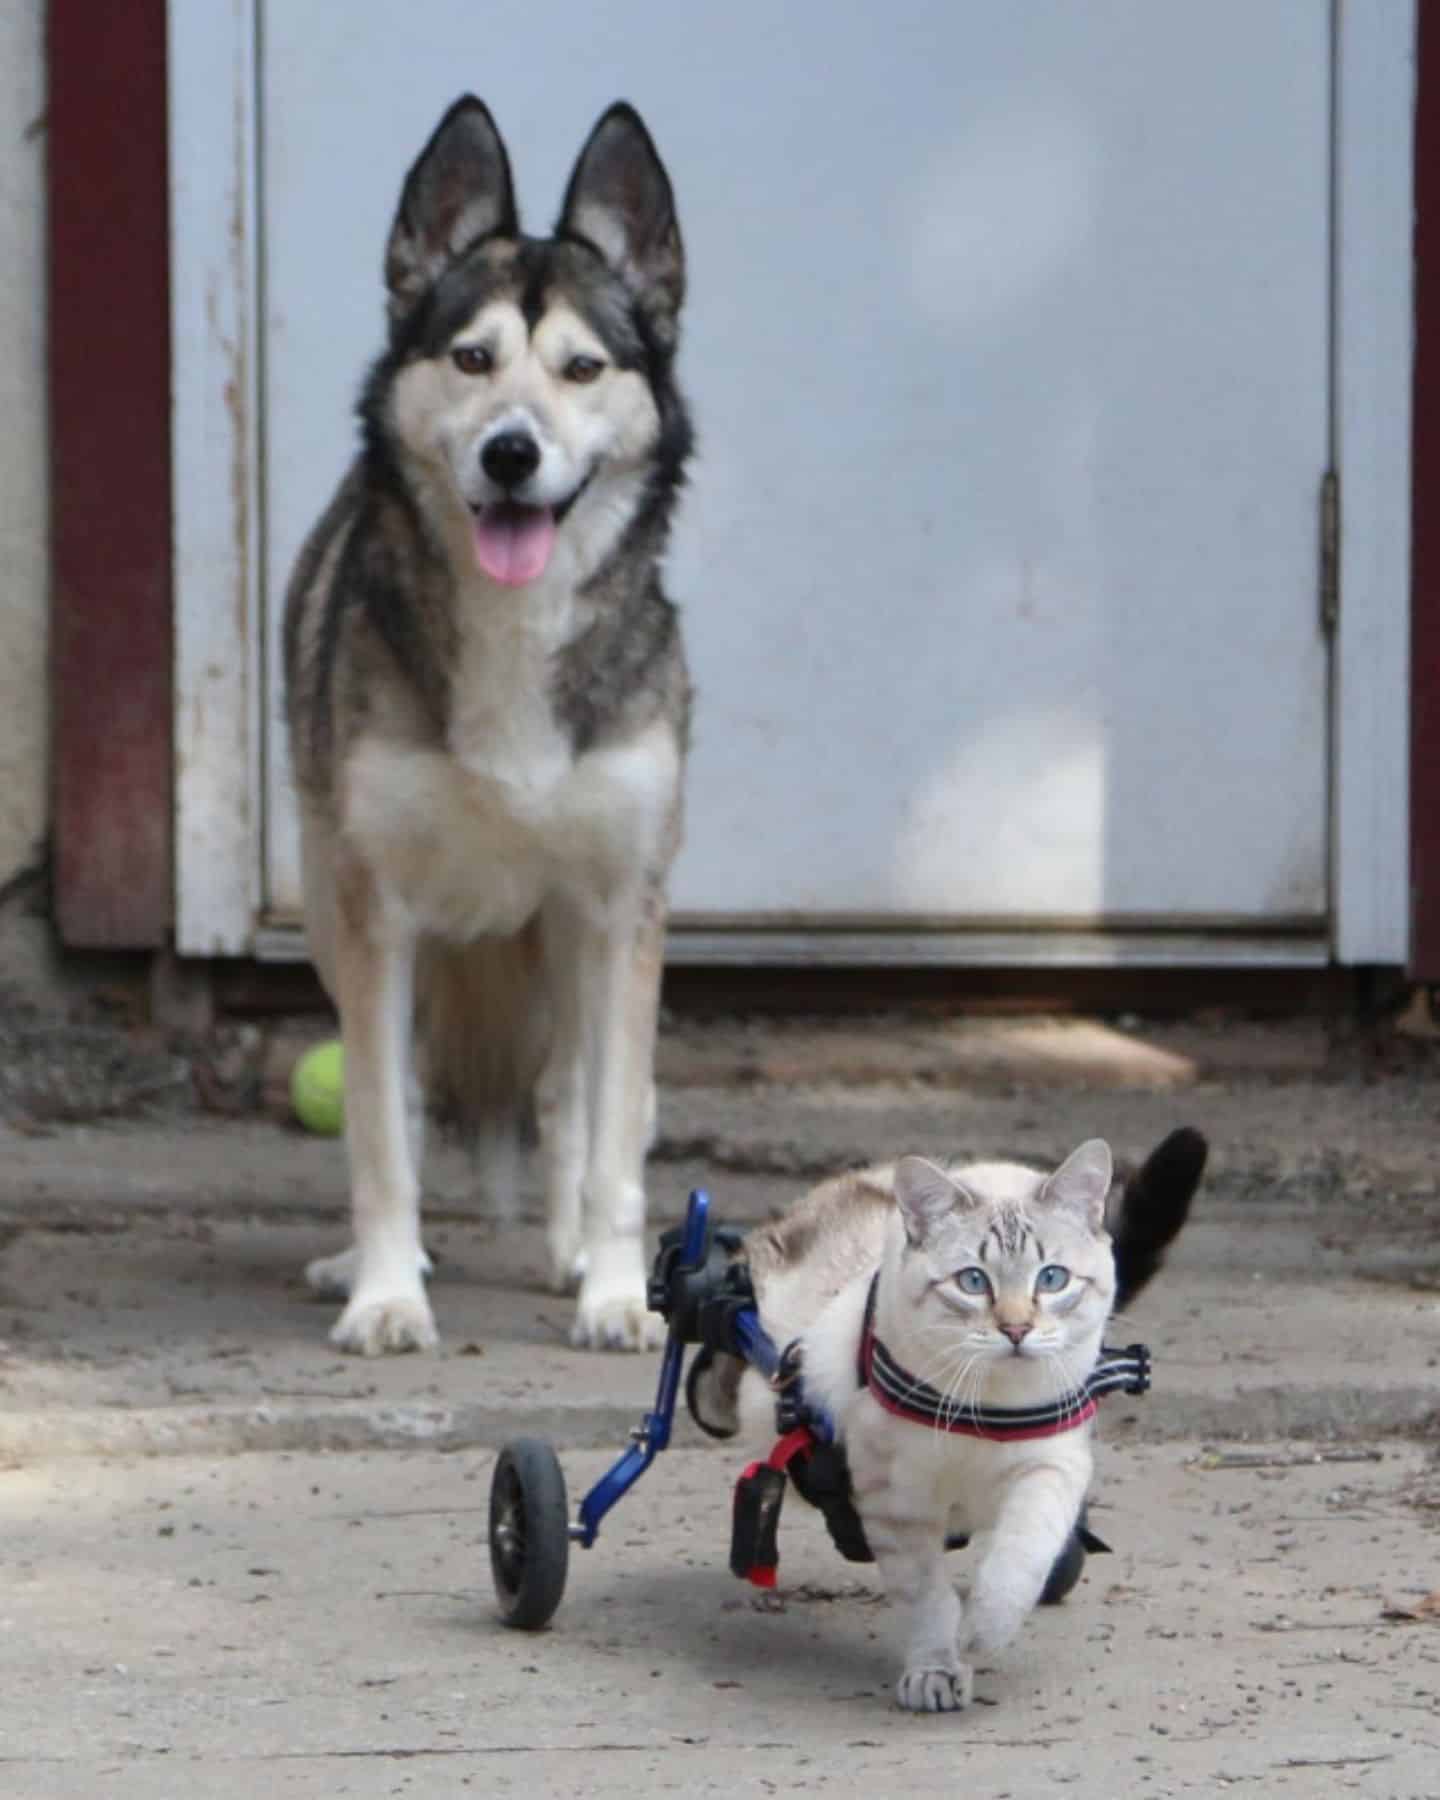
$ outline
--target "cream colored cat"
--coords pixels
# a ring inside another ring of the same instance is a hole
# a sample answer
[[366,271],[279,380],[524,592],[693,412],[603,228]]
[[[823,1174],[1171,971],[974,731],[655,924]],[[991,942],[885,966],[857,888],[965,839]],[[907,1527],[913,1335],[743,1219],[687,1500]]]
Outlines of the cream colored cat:
[[[1091,1414],[1083,1386],[1096,1364],[1116,1289],[1115,1262],[1104,1221],[1113,1163],[1106,1143],[1086,1141],[1049,1175],[1013,1163],[979,1163],[945,1170],[919,1157],[825,1183],[776,1224],[750,1234],[745,1246],[765,1328],[779,1345],[800,1339],[806,1398],[831,1416],[846,1453],[863,1531],[902,1622],[898,1704],[913,1711],[955,1711],[971,1701],[973,1659],[1003,1649],[1018,1633],[1074,1527],[1091,1478]],[[742,1378],[738,1405],[746,1438],[774,1440],[775,1391],[751,1369]],[[984,1434],[986,1410],[1033,1409],[1049,1423],[1038,1435]],[[972,1575],[963,1602],[945,1567],[945,1539],[956,1532],[971,1537]]]

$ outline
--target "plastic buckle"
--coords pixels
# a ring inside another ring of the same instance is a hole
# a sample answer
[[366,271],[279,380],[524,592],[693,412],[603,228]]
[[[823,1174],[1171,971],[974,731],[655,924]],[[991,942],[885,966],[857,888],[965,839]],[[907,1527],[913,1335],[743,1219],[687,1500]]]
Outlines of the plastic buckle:
[[662,1234],[647,1284],[647,1306],[663,1317],[684,1343],[705,1341],[701,1323],[717,1297],[733,1287],[729,1271],[735,1266],[731,1260],[742,1245],[741,1231],[724,1225],[709,1225],[698,1261],[686,1261],[686,1227],[674,1227]]
[[776,1409],[777,1428],[782,1437],[808,1423],[802,1379],[802,1347],[799,1339],[791,1342],[782,1353],[779,1367],[771,1383],[777,1394]]

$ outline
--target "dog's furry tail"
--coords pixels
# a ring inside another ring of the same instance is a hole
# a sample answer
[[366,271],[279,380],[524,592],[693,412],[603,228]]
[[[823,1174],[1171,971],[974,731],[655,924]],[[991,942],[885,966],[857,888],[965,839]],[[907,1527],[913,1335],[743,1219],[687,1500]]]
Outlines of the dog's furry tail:
[[530,1123],[533,1090],[541,1072],[548,1044],[550,1023],[545,1002],[538,928],[532,925],[511,939],[489,938],[458,946],[431,940],[421,951],[417,970],[416,1005],[424,1084],[429,1107],[444,1124],[454,1127],[476,1150],[502,1203],[508,1203],[516,1147]]
[[1116,1309],[1122,1309],[1153,1278],[1162,1264],[1167,1250],[1185,1224],[1209,1154],[1206,1139],[1195,1129],[1181,1128],[1166,1136],[1126,1185],[1112,1229],[1117,1276]]

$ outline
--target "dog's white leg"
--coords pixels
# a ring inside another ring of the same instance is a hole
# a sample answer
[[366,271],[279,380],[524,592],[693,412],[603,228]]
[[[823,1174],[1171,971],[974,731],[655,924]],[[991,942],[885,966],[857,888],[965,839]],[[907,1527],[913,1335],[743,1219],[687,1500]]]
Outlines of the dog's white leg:
[[663,1321],[646,1307],[644,1160],[653,1127],[653,1065],[663,947],[663,909],[658,898],[641,894],[616,901],[604,929],[589,929],[577,970],[580,1005],[589,1057],[586,1086],[590,1097],[590,1141],[584,1185],[584,1268],[571,1340],[580,1346],[634,1350],[657,1346],[664,1336]]
[[437,1336],[422,1280],[423,1253],[419,1233],[419,1182],[412,1154],[411,1086],[415,941],[412,929],[387,918],[368,872],[352,863],[341,871],[337,899],[337,983],[346,1061],[346,1132],[355,1238],[347,1304],[331,1335],[340,1348],[368,1355],[433,1347]]
[[[338,1253],[313,1259],[306,1265],[304,1273],[307,1284],[317,1293],[328,1298],[347,1299],[353,1290],[359,1258],[357,1246],[353,1245]],[[423,1169],[425,1133],[425,1111],[422,1087],[412,1066],[407,1083],[407,1124],[412,1164],[417,1174]],[[420,1275],[428,1278],[433,1272],[432,1260],[422,1247],[418,1261]]]
[[[359,1260],[358,1248],[353,1244],[344,1251],[313,1259],[305,1266],[305,1280],[314,1292],[327,1298],[346,1299],[352,1292]],[[418,1260],[419,1274],[427,1279],[433,1273],[434,1265],[428,1254],[422,1248]]]
[[549,1055],[536,1091],[537,1119],[544,1176],[551,1286],[558,1292],[570,1291],[581,1277],[585,1266],[582,1218],[582,1192],[589,1147],[588,1098],[586,1084],[585,1023],[580,1005],[579,970],[583,953],[583,928],[573,912],[557,900],[546,907],[544,918],[544,961],[553,1032]]
[[[301,839],[307,939],[312,959],[329,995],[338,1002],[337,931],[335,872],[337,857],[335,834],[325,819],[311,807],[301,803]],[[342,1252],[314,1259],[305,1266],[305,1280],[315,1292],[329,1298],[347,1298],[352,1291],[359,1257],[354,1244]],[[416,1171],[423,1165],[424,1095],[412,1062],[407,1083],[407,1116],[411,1134],[411,1155]],[[430,1261],[422,1249],[419,1260],[420,1273],[426,1277],[433,1271]]]

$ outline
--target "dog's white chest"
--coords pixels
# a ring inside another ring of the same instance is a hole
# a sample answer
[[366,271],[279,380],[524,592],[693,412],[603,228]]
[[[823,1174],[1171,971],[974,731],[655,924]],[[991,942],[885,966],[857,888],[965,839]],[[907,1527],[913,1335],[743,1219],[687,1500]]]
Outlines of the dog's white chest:
[[477,635],[465,645],[453,689],[448,748],[457,768],[469,780],[477,803],[510,819],[515,825],[531,825],[543,831],[573,764],[569,741],[555,714],[549,691],[551,661],[557,631],[500,627]]
[[652,867],[678,793],[681,758],[672,729],[659,719],[634,738],[575,759],[566,730],[555,715],[548,688],[550,658],[536,634],[516,634],[470,648],[456,685],[447,749],[423,750],[373,739],[356,745],[347,770],[346,823],[392,896],[400,901],[420,929],[456,941],[517,932],[550,895],[561,891],[584,906],[601,906],[618,885]]
[[602,906],[617,887],[652,868],[678,796],[681,757],[673,728],[660,719],[634,737],[577,758],[550,694],[554,657],[577,626],[571,591],[539,584],[511,606],[496,608],[492,594],[468,619],[451,693],[451,717],[444,749],[420,749],[375,738],[358,743],[347,765],[346,828],[362,845],[386,888],[422,930],[456,941],[517,932],[556,891],[587,907]]

